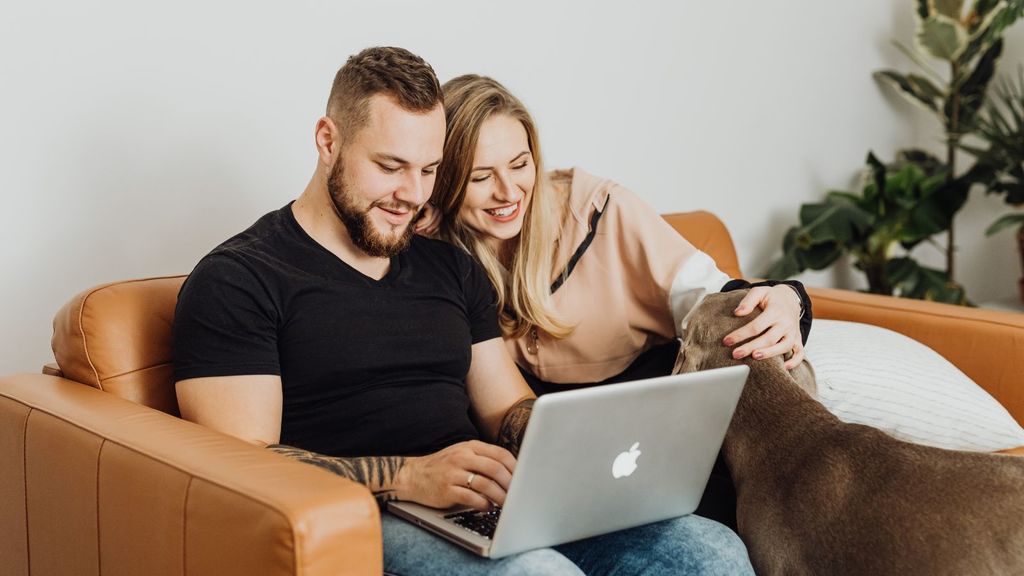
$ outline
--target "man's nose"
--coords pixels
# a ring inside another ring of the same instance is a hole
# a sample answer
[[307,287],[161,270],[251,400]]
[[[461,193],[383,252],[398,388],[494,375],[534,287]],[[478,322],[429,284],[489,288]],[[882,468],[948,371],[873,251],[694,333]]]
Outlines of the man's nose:
[[417,208],[426,203],[430,196],[432,191],[432,180],[426,175],[421,174],[419,171],[414,171],[410,170],[395,195],[398,200],[412,205]]

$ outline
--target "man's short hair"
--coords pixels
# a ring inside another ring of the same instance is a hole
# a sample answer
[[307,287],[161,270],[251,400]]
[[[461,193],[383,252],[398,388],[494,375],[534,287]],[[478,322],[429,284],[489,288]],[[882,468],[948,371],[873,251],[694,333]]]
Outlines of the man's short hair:
[[351,139],[369,121],[369,99],[376,94],[384,94],[394,99],[402,108],[411,112],[423,113],[428,112],[443,102],[443,95],[440,84],[431,66],[418,56],[402,48],[390,47],[371,47],[351,56],[336,74],[327,105],[327,115],[335,121],[341,132],[343,142]]

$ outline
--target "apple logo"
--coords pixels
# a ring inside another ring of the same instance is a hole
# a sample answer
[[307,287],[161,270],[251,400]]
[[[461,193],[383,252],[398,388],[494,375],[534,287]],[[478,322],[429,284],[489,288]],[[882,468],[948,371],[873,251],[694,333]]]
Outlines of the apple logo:
[[615,479],[629,476],[637,469],[637,460],[642,453],[639,449],[639,441],[632,445],[628,451],[620,453],[613,462],[612,469],[612,474]]

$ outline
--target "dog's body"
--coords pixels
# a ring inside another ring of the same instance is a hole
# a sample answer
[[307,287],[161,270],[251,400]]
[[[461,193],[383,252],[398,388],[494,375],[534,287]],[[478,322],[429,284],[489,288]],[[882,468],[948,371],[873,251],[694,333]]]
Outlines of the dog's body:
[[[949,451],[899,441],[871,427],[842,423],[811,397],[814,376],[804,364],[788,374],[779,358],[760,361],[743,360],[752,369],[724,443],[724,455],[736,485],[738,532],[746,544],[757,574],[870,575],[1024,575],[1024,457]],[[683,349],[683,372],[736,364],[729,349],[721,344],[723,337],[751,319],[732,316],[743,292],[710,295],[689,323]]]

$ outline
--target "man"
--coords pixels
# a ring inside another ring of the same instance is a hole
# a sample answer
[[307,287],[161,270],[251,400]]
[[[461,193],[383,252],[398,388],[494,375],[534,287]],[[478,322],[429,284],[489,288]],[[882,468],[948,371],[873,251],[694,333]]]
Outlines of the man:
[[[413,235],[411,225],[430,196],[444,144],[445,123],[440,86],[430,66],[412,53],[396,48],[370,48],[350,58],[336,76],[325,115],[316,125],[317,168],[301,196],[213,250],[198,264],[179,294],[174,330],[177,395],[183,417],[363,483],[382,501],[399,498],[437,507],[463,505],[485,510],[504,501],[533,399],[501,341],[492,289],[486,276],[467,254],[445,243]],[[384,513],[382,520],[386,570],[399,573],[474,574],[511,571],[562,574],[611,570],[651,562],[654,569],[704,567],[719,574],[751,569],[737,537],[711,521],[688,517],[494,561],[479,558]]]

